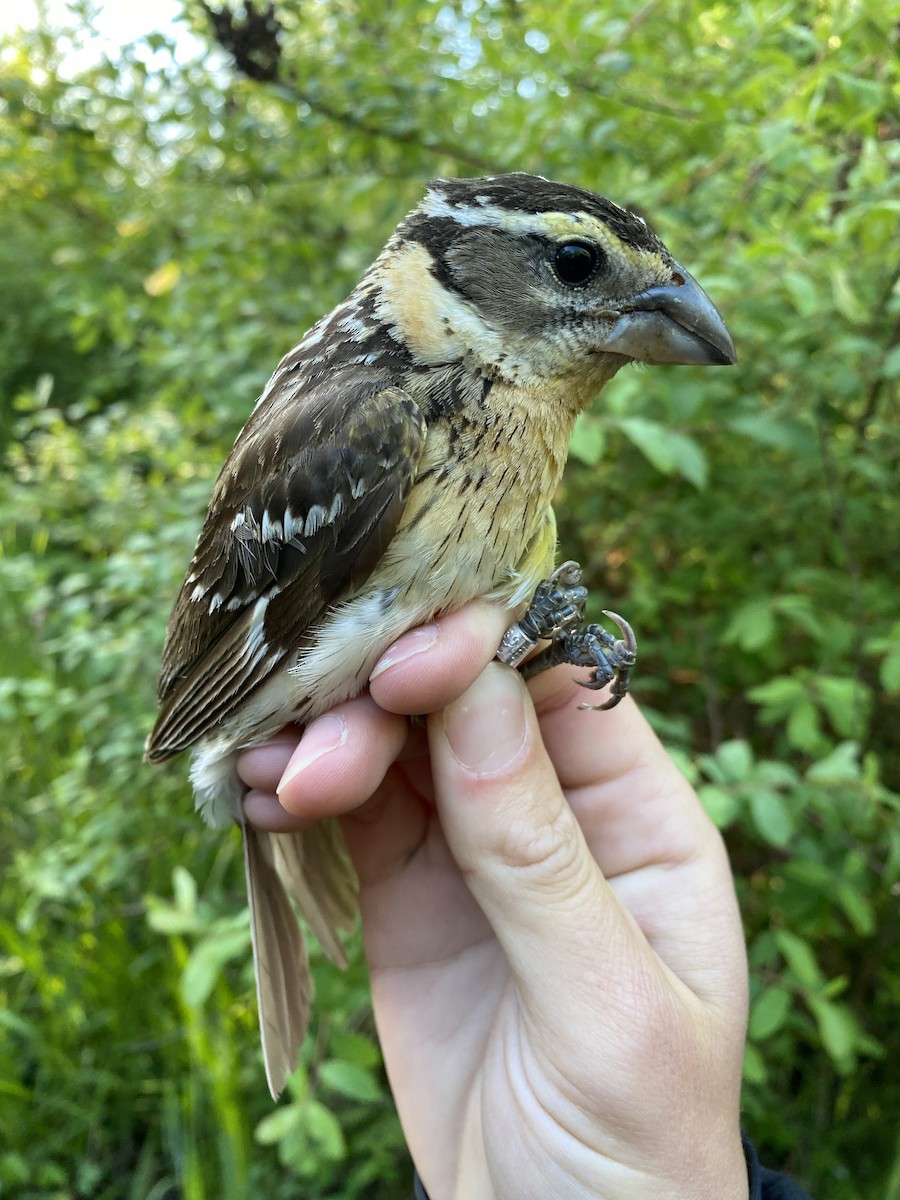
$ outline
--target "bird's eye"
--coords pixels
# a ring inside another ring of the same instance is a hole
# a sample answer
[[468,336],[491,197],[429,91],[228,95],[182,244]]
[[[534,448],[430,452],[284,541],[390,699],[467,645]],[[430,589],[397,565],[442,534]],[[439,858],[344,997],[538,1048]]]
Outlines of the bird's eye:
[[601,254],[598,248],[588,243],[579,241],[564,242],[556,248],[554,259],[554,268],[561,282],[571,287],[583,286],[595,275],[600,264]]

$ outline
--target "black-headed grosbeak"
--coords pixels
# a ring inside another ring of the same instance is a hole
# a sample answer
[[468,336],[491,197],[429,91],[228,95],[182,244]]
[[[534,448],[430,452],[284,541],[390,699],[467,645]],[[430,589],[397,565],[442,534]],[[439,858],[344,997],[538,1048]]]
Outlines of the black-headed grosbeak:
[[553,569],[556,535],[551,501],[563,470],[573,422],[601,388],[629,359],[655,363],[725,364],[735,362],[732,341],[712,303],[641,218],[588,191],[523,174],[435,181],[346,300],[316,324],[278,366],[219,475],[199,540],[169,623],[159,684],[161,711],[145,752],[152,763],[193,748],[191,777],[200,811],[213,826],[239,822],[243,831],[263,1046],[269,1087],[276,1096],[294,1065],[310,1015],[311,987],[306,950],[288,897],[297,905],[327,955],[346,961],[339,934],[355,917],[355,880],[336,823],[323,822],[302,833],[271,835],[242,821],[242,786],[234,769],[239,749],[264,742],[289,722],[304,723],[365,688],[374,662],[401,633],[477,597],[492,596],[513,608],[527,600]]

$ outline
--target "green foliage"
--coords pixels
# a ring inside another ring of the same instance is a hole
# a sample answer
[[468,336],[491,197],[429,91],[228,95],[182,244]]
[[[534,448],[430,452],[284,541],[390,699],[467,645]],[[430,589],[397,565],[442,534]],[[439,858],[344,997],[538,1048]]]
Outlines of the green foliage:
[[189,810],[182,765],[153,773],[139,764],[166,615],[218,465],[279,355],[353,284],[431,175],[523,169],[567,179],[642,208],[726,314],[741,356],[736,371],[625,371],[579,424],[558,508],[564,551],[586,563],[597,604],[625,610],[642,637],[637,694],[727,835],[748,930],[753,986],[745,1119],[768,1162],[786,1162],[814,1193],[870,1200],[900,1197],[898,1039],[900,625],[896,617],[900,158],[896,14],[874,1],[734,4],[447,3],[279,0],[283,66],[277,83],[247,79],[214,44],[202,7],[187,2],[184,20],[205,50],[193,57],[162,32],[77,70],[63,51],[90,28],[84,13],[66,37],[43,30],[13,35],[0,50],[0,198],[5,219],[0,260],[0,711],[4,802],[0,815],[0,1196],[146,1200],[302,1196],[332,1200],[407,1195],[409,1174],[376,1049],[359,953],[346,976],[315,958],[320,1019],[285,1103],[273,1110],[262,1087],[238,847],[201,829]]

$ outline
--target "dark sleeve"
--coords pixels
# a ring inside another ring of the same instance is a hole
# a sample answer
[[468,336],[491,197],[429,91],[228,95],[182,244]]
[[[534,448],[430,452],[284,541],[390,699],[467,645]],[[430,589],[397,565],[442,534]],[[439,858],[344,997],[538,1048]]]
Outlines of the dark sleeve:
[[808,1194],[786,1175],[768,1169],[760,1165],[756,1150],[745,1134],[742,1139],[749,1180],[749,1200],[811,1200]]
[[[748,1175],[749,1193],[749,1200],[811,1200],[807,1193],[785,1175],[761,1167],[754,1147],[744,1135],[742,1139]],[[415,1179],[414,1200],[430,1200],[417,1173]]]

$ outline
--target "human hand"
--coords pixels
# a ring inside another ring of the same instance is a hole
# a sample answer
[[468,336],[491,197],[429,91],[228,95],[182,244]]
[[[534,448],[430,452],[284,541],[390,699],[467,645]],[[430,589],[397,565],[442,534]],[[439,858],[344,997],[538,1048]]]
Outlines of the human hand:
[[[393,1093],[414,1161],[433,1200],[521,1200],[525,1197],[619,1200],[747,1200],[747,1179],[739,1133],[739,1090],[746,1015],[746,961],[731,876],[721,840],[690,788],[629,699],[605,714],[577,710],[587,695],[564,666],[524,684],[515,672],[490,661],[509,616],[480,603],[401,638],[373,672],[369,693],[312,722],[303,735],[243,754],[239,770],[250,788],[245,807],[249,819],[267,828],[293,828],[322,816],[339,815],[360,878],[360,905],[377,1022]],[[426,730],[408,727],[403,712],[431,712]]]

